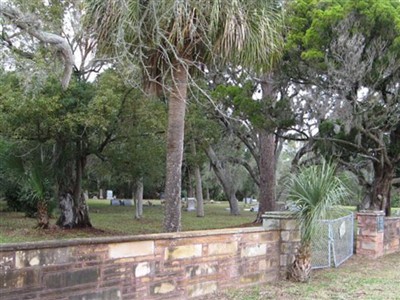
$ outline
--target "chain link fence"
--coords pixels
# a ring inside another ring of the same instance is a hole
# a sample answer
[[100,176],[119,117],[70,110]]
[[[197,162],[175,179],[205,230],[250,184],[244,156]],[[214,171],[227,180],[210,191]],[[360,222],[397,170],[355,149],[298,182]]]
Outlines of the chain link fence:
[[352,212],[349,215],[335,219],[329,220],[321,220],[312,242],[312,269],[332,267],[331,266],[337,267],[353,255],[354,239],[354,217]]

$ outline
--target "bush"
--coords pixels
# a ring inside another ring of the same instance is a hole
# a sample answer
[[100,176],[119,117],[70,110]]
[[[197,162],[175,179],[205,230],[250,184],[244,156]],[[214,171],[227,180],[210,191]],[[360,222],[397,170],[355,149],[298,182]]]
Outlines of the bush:
[[7,203],[7,209],[10,211],[23,212],[24,210],[24,205],[20,198],[20,194],[21,190],[20,186],[16,183],[8,182],[7,184],[3,184],[3,190],[5,199]]
[[[37,198],[33,192],[31,187],[26,184],[21,186],[21,184],[14,182],[9,181],[5,185],[3,181],[3,189],[8,211],[24,212],[27,217],[36,217],[37,209]],[[47,205],[49,215],[52,215],[52,213],[56,207],[57,204],[54,197],[51,194],[51,189],[47,190],[45,198]]]
[[400,196],[398,192],[392,192],[391,199],[391,207],[400,207]]

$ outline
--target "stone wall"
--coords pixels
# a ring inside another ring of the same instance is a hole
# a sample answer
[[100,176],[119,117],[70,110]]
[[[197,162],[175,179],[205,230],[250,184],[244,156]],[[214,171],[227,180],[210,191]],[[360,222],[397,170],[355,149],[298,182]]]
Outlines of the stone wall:
[[279,258],[280,260],[280,278],[286,278],[287,276],[288,269],[294,261],[295,254],[297,250],[300,245],[301,237],[299,227],[299,223],[296,219],[294,212],[283,211],[269,212],[263,215],[263,227],[267,230],[278,230],[279,234],[280,254]]
[[386,217],[383,211],[362,211],[357,214],[358,230],[357,234],[356,253],[359,255],[363,255],[368,257],[375,258],[394,252],[400,251],[400,218]]
[[387,217],[389,218],[385,218],[385,222],[384,227],[385,225],[384,244],[384,250],[385,254],[387,254],[396,252],[400,251],[400,217]]
[[285,264],[292,248],[289,239],[298,237],[292,223],[287,219],[281,223],[288,228],[281,232],[279,223],[266,229],[259,227],[176,233],[157,234],[129,237],[83,239],[0,245],[0,291],[1,299],[61,299],[65,300],[102,299],[182,299],[195,298],[212,293],[220,289],[235,288],[277,280],[282,272],[281,264]]

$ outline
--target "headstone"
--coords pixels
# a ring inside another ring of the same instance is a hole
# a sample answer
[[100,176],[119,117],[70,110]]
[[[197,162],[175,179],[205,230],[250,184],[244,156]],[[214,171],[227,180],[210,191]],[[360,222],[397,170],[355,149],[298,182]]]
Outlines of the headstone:
[[251,212],[258,212],[259,210],[259,204],[258,203],[256,204],[252,204],[252,205],[250,209]]
[[195,211],[196,209],[196,199],[191,197],[189,198],[187,198],[187,211]]
[[105,199],[109,200],[113,199],[113,191],[111,190],[107,190],[107,194],[106,192],[107,196],[107,198]]
[[245,197],[247,198],[243,198],[243,203],[246,204],[250,204],[252,200],[252,198],[251,198]]
[[125,199],[126,200],[122,200],[124,201],[124,205],[127,206],[133,206],[134,204],[133,200]]
[[120,200],[114,199],[110,199],[110,205],[113,206],[119,206],[120,204]]

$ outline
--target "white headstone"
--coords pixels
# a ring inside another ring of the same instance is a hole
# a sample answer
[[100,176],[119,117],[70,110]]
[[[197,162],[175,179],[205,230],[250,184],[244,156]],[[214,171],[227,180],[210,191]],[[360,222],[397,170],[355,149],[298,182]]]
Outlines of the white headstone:
[[195,211],[196,209],[196,199],[194,198],[187,198],[187,211]]
[[107,190],[107,200],[109,200],[113,199],[113,191],[111,190]]
[[243,197],[243,203],[246,204],[250,204],[252,200],[252,198],[245,197],[244,199]]

